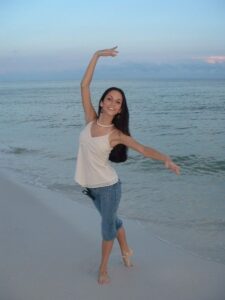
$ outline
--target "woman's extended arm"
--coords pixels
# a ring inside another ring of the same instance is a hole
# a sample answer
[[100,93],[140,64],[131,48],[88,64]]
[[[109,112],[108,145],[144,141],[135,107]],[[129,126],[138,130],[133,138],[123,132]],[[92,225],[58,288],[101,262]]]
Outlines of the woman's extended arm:
[[119,131],[117,131],[111,135],[111,141],[110,143],[112,147],[116,146],[118,144],[123,144],[132,149],[140,153],[146,157],[148,157],[157,160],[163,161],[165,165],[165,167],[169,169],[179,175],[180,171],[180,167],[175,164],[170,158],[170,157],[150,147],[146,146],[143,145],[139,143],[134,139],[130,136],[128,136]]
[[114,47],[114,48],[102,50],[97,51],[93,56],[87,68],[80,85],[81,85],[81,93],[83,106],[85,114],[85,118],[86,122],[87,123],[95,119],[96,119],[97,115],[91,101],[90,86],[94,72],[98,59],[101,56],[116,56],[118,52],[116,49],[118,47]]

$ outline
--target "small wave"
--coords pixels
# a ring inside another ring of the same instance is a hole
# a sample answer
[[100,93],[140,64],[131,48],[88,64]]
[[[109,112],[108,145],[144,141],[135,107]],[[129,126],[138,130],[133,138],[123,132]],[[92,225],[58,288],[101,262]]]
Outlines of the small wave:
[[222,105],[201,105],[197,106],[193,105],[194,106],[183,107],[182,110],[184,109],[186,111],[196,112],[199,113],[205,111],[213,111],[217,112],[223,110],[224,110],[224,106]]
[[174,161],[182,167],[185,171],[189,173],[191,172],[195,174],[202,174],[223,173],[225,172],[225,160],[218,160],[213,157],[202,157],[198,155],[189,155],[187,156],[178,156],[174,157]]
[[[225,170],[225,160],[218,160],[213,157],[203,157],[199,155],[190,154],[185,156],[172,156],[173,161],[178,164],[181,168],[182,174],[197,174],[201,175],[208,174],[224,174]],[[162,165],[157,161],[153,160],[149,160],[139,155],[135,155],[131,157],[130,156],[128,161],[125,164],[128,166],[134,167],[135,169],[145,171],[153,170],[157,171],[162,169]]]
[[175,129],[180,130],[187,130],[195,128],[197,128],[197,126],[188,126],[184,127],[178,127]]
[[199,228],[200,229],[209,231],[210,230],[214,230],[218,232],[220,232],[218,231],[224,232],[225,228],[225,219],[219,219],[217,220],[203,220],[197,223],[197,225]]
[[[178,220],[180,219],[166,221],[165,220],[164,225],[169,226],[173,226],[181,228],[191,228],[203,231],[208,231],[206,232],[213,231],[219,231],[224,232],[225,228],[225,220],[223,219],[210,219],[202,218],[204,219],[200,219]],[[160,223],[163,224],[163,222]]]
[[49,117],[40,117],[30,116],[25,119],[22,119],[17,122],[18,124],[22,123],[20,124],[27,123],[31,123],[29,122],[35,123],[35,122],[39,123],[41,122],[45,122],[49,121]]
[[140,221],[140,222],[149,223],[156,225],[182,229],[191,229],[203,231],[208,232],[224,232],[225,230],[225,219],[208,219],[204,218],[200,219],[181,219],[177,218],[173,219],[158,218],[152,217],[139,216],[134,213],[125,214],[124,212],[124,216],[128,217],[128,218]]
[[32,154],[37,153],[40,151],[36,149],[29,149],[21,147],[15,147],[9,146],[9,148],[7,149],[2,149],[1,151],[2,153],[11,154]]
[[47,188],[51,190],[59,191],[68,192],[66,193],[70,193],[72,192],[73,194],[75,190],[79,190],[78,189],[75,184],[71,184],[71,185],[68,184],[54,183],[47,186]]
[[74,157],[68,157],[63,160],[65,161],[72,161],[76,160],[76,156],[72,156]]

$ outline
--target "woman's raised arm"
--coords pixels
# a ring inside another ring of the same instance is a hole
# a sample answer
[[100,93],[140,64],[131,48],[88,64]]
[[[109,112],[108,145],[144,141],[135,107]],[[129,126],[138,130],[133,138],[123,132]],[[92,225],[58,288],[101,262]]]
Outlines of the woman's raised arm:
[[88,66],[81,82],[81,92],[82,100],[85,116],[86,123],[88,123],[93,120],[96,119],[97,115],[95,110],[92,104],[91,99],[90,86],[94,72],[98,59],[101,56],[116,56],[118,52],[116,49],[118,47],[114,47],[114,48],[102,50],[97,51],[93,56]]

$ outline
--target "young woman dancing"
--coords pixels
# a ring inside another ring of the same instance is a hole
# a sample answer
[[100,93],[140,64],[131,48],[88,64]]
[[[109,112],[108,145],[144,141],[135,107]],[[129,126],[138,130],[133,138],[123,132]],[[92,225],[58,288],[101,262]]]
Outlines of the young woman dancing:
[[78,151],[75,178],[76,182],[86,189],[83,191],[92,199],[94,204],[101,216],[102,246],[102,254],[98,274],[98,280],[99,284],[105,284],[110,282],[108,271],[108,263],[113,244],[115,237],[118,240],[121,251],[123,262],[126,267],[132,267],[131,257],[133,253],[132,249],[128,245],[125,230],[122,221],[118,218],[117,213],[121,195],[121,183],[116,172],[110,164],[109,160],[117,163],[126,161],[127,157],[127,149],[131,148],[146,157],[161,161],[166,165],[164,166],[179,175],[179,167],[166,155],[159,152],[152,148],[142,145],[130,136],[129,129],[129,114],[125,94],[120,88],[112,87],[106,90],[103,94],[99,102],[98,112],[96,113],[91,101],[90,86],[97,61],[101,57],[117,56],[118,52],[114,46],[114,48],[96,51],[88,66],[84,76],[81,82],[81,93],[83,106],[85,115],[86,125],[80,135],[79,147]]

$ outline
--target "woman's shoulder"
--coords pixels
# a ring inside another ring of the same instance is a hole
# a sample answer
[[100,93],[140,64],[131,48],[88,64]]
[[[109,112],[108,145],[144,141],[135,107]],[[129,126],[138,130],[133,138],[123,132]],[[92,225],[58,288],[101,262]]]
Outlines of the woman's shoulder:
[[119,137],[122,133],[123,132],[119,130],[119,129],[115,127],[111,130],[110,135],[112,138]]
[[90,120],[85,123],[85,127],[88,127],[92,125],[96,120],[97,119],[92,119],[90,122]]
[[96,121],[96,118],[89,120],[86,122],[86,125],[89,125]]
[[112,130],[109,136],[110,144],[113,147],[117,146],[116,145],[121,143],[122,138],[125,134],[123,132],[116,128],[112,129]]

